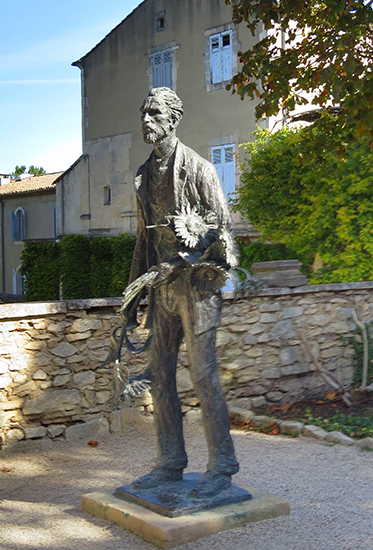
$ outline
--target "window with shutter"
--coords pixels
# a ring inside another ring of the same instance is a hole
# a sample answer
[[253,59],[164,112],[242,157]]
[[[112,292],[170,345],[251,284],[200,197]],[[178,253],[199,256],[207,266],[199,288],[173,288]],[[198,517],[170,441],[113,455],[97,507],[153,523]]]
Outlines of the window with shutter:
[[22,207],[18,207],[15,212],[11,212],[11,237],[12,241],[23,241],[25,238],[25,213]]
[[235,146],[231,144],[214,147],[211,148],[212,159],[212,163],[216,169],[224,192],[227,198],[230,198],[235,192],[235,176],[236,178],[235,170]]
[[153,72],[153,86],[154,88],[166,86],[172,89],[172,53],[170,49],[162,51],[153,54],[152,60]]
[[228,31],[210,36],[210,56],[211,78],[212,84],[215,84],[226,81],[231,80],[232,76],[232,31]]

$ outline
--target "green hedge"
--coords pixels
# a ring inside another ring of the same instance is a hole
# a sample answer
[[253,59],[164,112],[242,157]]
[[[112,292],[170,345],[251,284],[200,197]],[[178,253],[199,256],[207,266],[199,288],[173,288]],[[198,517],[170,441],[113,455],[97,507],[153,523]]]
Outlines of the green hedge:
[[127,285],[135,242],[135,237],[126,234],[114,237],[87,237],[80,235],[68,235],[59,242],[26,242],[22,255],[22,273],[25,277],[25,296],[27,301],[59,300],[59,282],[62,286],[62,295],[64,299],[78,299],[120,296]]
[[60,269],[59,257],[60,252],[58,243],[52,242],[26,242],[21,258],[22,263],[21,272],[25,279],[25,296],[28,301],[45,301],[58,299],[59,293]]

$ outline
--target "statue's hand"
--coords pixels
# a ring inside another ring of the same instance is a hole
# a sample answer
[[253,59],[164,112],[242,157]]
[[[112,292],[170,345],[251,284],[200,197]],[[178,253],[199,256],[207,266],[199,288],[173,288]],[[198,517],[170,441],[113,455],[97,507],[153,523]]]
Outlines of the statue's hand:
[[162,263],[152,267],[149,271],[153,272],[157,272],[157,275],[155,279],[152,284],[152,287],[155,288],[169,281],[172,275],[175,274],[176,269],[181,265],[179,263],[174,263],[162,262]]

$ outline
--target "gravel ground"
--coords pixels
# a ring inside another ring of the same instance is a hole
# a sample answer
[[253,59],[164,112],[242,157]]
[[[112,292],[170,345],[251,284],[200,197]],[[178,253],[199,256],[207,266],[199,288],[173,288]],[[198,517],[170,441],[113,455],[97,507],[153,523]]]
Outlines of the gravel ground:
[[[355,550],[360,549],[373,550],[373,453],[339,445],[329,446],[304,438],[297,439],[234,431],[233,438],[241,469],[234,479],[236,484],[287,498],[291,501],[291,516],[267,520],[238,529],[221,533],[181,546],[179,550]],[[115,525],[80,511],[80,496],[91,491],[111,491],[116,487],[127,483],[150,469],[155,460],[155,444],[153,435],[131,431],[125,435],[100,438],[98,447],[91,448],[86,441],[70,442],[55,442],[48,448],[39,442],[34,448],[17,454],[0,454],[0,508],[1,512],[0,535],[0,550],[150,550],[154,547]],[[206,461],[205,443],[201,426],[191,426],[185,433],[190,465],[189,471],[203,471]],[[2,473],[4,466],[12,471]]]

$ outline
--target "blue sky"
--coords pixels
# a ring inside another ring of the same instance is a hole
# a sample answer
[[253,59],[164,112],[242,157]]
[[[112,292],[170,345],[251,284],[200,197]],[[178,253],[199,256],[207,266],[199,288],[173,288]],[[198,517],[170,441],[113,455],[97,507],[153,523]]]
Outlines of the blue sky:
[[81,154],[80,70],[70,64],[84,55],[139,4],[140,0],[66,0],[59,2],[52,0],[0,0],[1,39],[0,44],[0,173],[11,173],[17,164],[43,166],[48,173],[67,169]]

